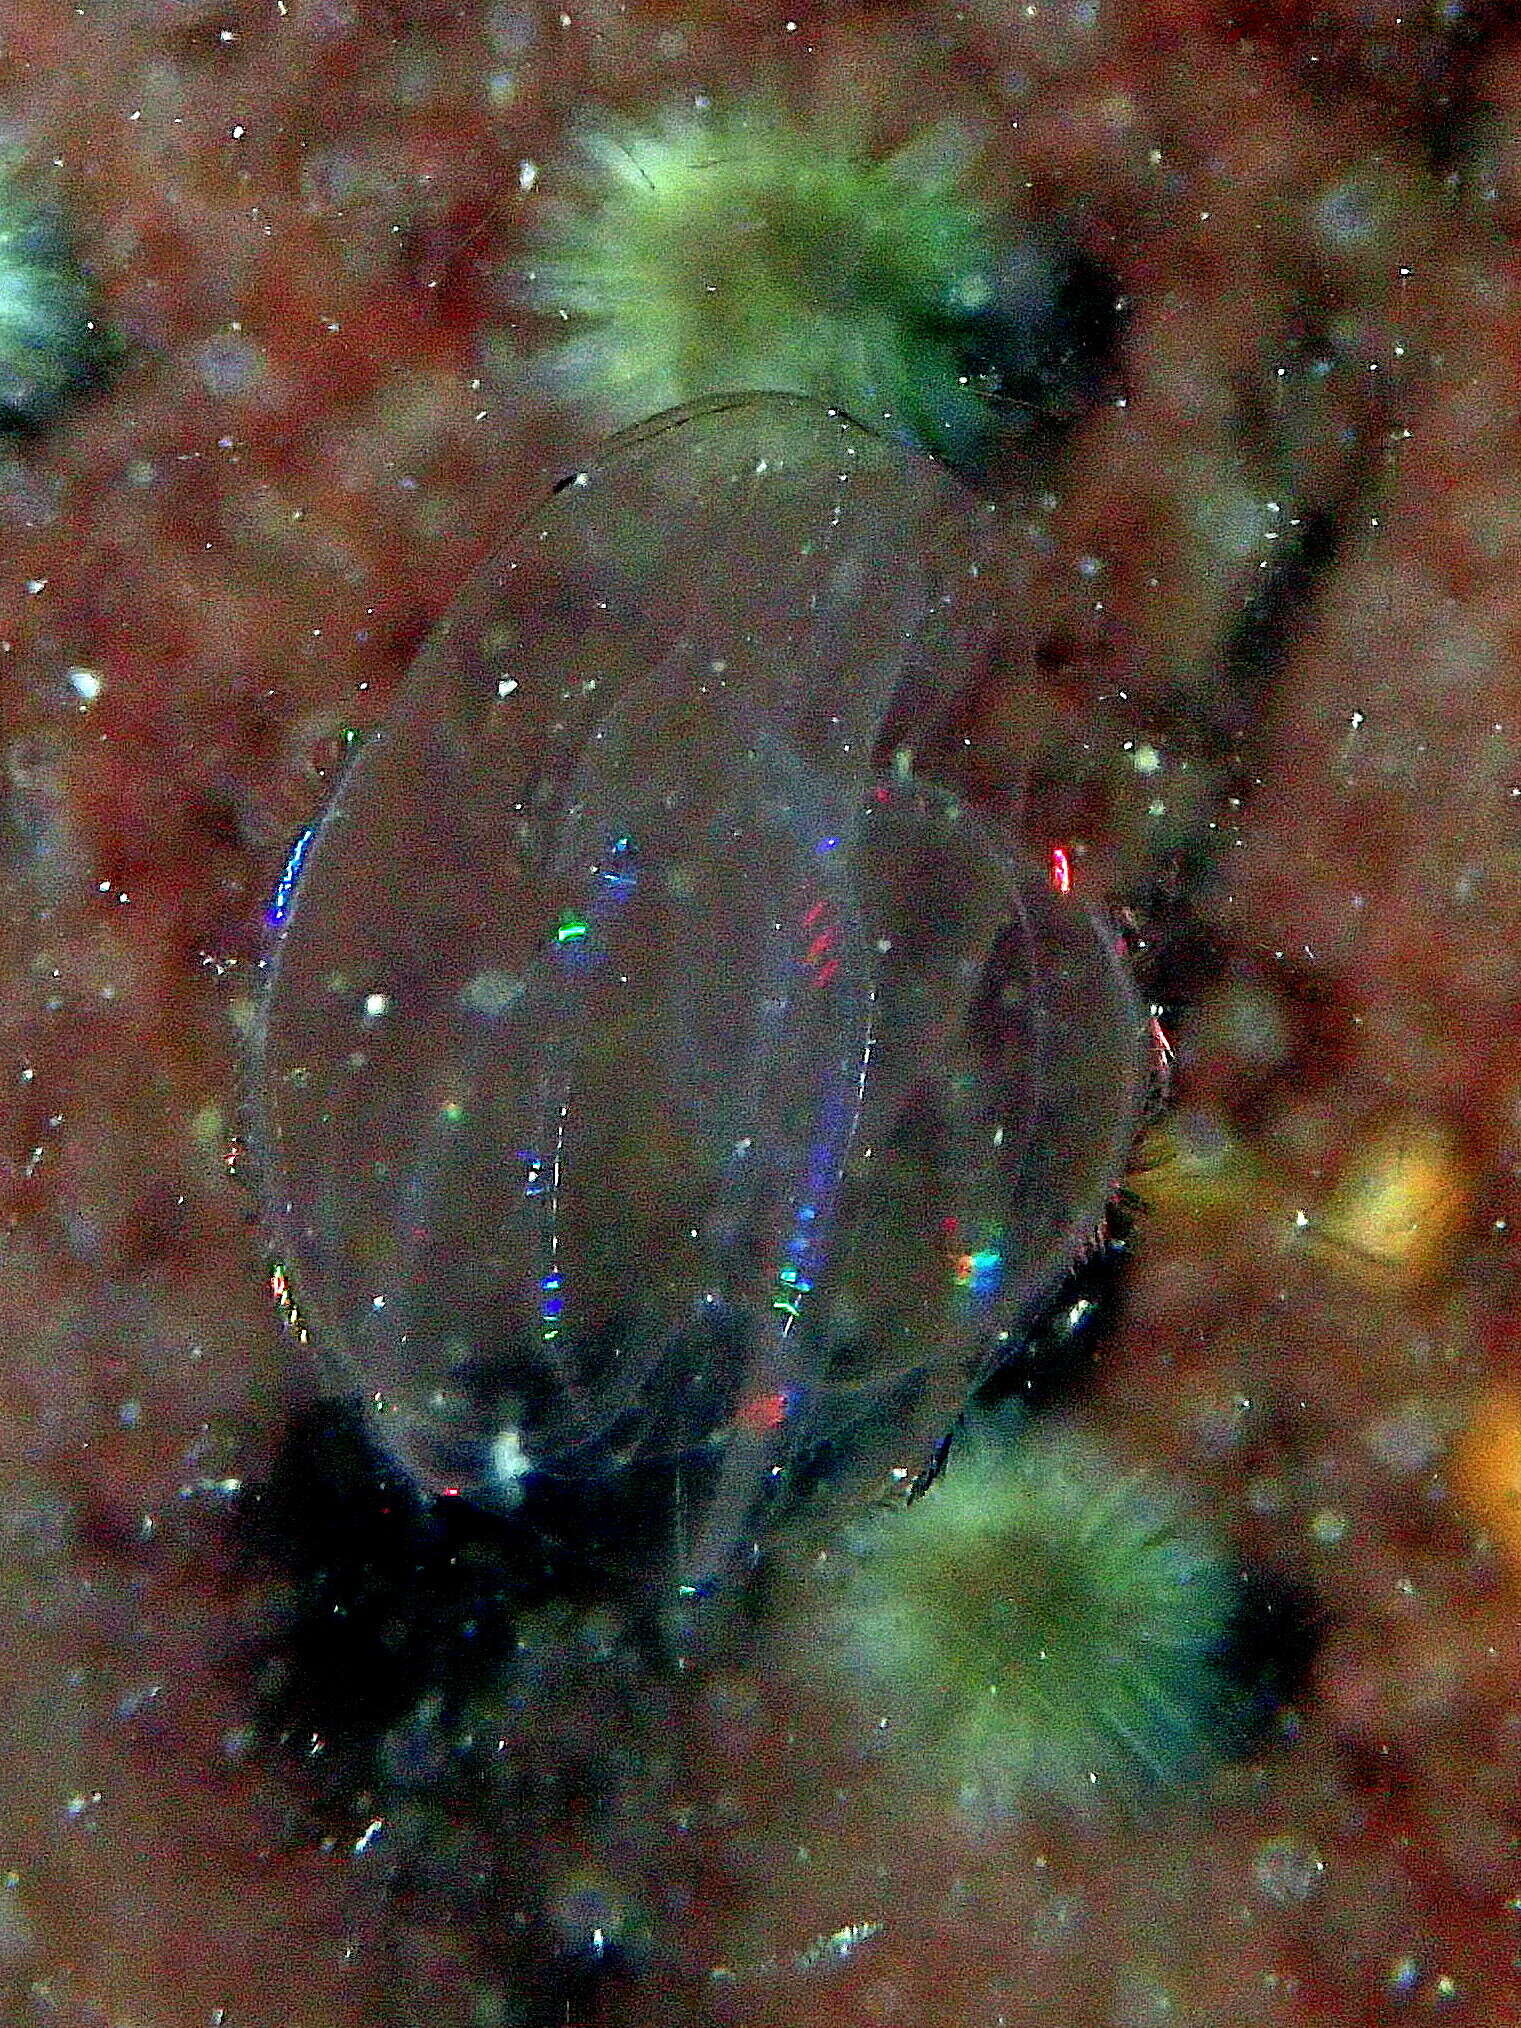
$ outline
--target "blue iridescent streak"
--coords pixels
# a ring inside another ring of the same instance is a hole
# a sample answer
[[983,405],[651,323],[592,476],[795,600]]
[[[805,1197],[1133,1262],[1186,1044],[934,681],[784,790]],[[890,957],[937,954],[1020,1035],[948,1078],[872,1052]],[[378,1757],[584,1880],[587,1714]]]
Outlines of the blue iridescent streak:
[[269,930],[277,932],[282,929],[288,917],[300,874],[315,835],[315,826],[310,826],[300,834],[291,848],[265,913],[265,925]]

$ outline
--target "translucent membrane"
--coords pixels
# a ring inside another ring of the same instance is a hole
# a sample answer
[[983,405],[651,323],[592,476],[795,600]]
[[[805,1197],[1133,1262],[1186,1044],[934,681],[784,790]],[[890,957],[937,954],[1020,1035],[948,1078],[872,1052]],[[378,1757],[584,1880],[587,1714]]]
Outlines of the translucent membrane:
[[540,507],[456,602],[275,894],[269,992],[257,1045],[257,1123],[269,1220],[312,1338],[398,1459],[430,1490],[510,1500],[535,1473],[592,1479],[671,1459],[673,1570],[699,1591],[728,1569],[794,1477],[856,1486],[922,1463],[1015,1328],[1092,1232],[1124,1160],[1147,1076],[1142,1019],[1111,932],[955,795],[915,778],[907,759],[983,655],[991,628],[977,552],[1000,529],[941,469],[805,400],[743,396],[671,413],[612,441]]

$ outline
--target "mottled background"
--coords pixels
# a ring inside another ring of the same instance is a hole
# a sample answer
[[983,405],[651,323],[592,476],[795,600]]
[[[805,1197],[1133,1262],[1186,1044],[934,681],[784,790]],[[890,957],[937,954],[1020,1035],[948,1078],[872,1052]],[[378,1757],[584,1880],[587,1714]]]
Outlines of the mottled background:
[[[882,2028],[1521,2020],[1521,1533],[1503,1491],[1516,1484],[1521,870],[1521,28],[1505,6],[1384,0],[983,0],[914,9],[639,0],[8,0],[0,21],[0,145],[19,178],[64,209],[120,347],[110,383],[0,454],[0,673],[5,781],[0,1306],[0,1711],[0,2015],[18,2028],[507,2028],[528,2018]],[[388,1499],[328,1471],[301,1562],[260,1550],[246,1489],[268,1483],[305,1379],[269,1303],[246,1186],[229,1173],[262,897],[341,759],[466,575],[596,422],[539,391],[514,266],[538,206],[555,201],[571,121],[761,85],[811,113],[863,104],[889,144],[943,109],[987,132],[987,176],[1107,264],[1129,303],[1116,380],[1029,493],[1026,681],[977,705],[975,762],[991,792],[1025,775],[1031,839],[1070,847],[1083,880],[1126,907],[1177,1056],[1171,1108],[1141,1155],[1137,1214],[1080,1409],[1117,1452],[1182,1474],[1240,1542],[1322,1616],[1311,1665],[1260,1754],[1220,1770],[1208,1794],[1130,1828],[968,1828],[926,1768],[920,1794],[850,1774],[764,1672],[731,1671],[667,1706],[614,1639],[532,1634],[514,1752],[552,1769],[587,1712],[635,1711],[619,1804],[593,1836],[566,1798],[490,1809],[449,1787],[430,1668],[491,1620],[452,1540],[387,1538]],[[317,1725],[271,1737],[300,1613],[324,1615],[331,1670],[356,1606],[323,1558],[357,1528],[424,1577],[429,1609],[364,1593],[365,1637],[403,1658],[378,1789]],[[666,1939],[661,1973],[543,1984],[518,1910],[608,1894],[608,1868]]]

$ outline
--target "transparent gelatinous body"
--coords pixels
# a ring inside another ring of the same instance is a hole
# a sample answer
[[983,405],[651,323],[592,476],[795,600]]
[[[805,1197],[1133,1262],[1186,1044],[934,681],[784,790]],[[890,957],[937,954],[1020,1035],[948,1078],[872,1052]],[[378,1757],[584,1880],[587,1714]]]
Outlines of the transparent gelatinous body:
[[270,1221],[314,1344],[372,1408],[381,1439],[428,1489],[510,1499],[531,1473],[590,1478],[675,1459],[674,1569],[699,1590],[729,1566],[797,1465],[827,1456],[830,1485],[919,1468],[1015,1327],[1091,1233],[1124,1160],[1147,1075],[1142,1019],[1110,932],[953,793],[916,779],[907,758],[962,686],[989,633],[977,556],[991,523],[939,468],[804,400],[744,396],[673,413],[625,434],[560,486],[459,598],[276,892],[271,978],[256,1052],[256,1121]]

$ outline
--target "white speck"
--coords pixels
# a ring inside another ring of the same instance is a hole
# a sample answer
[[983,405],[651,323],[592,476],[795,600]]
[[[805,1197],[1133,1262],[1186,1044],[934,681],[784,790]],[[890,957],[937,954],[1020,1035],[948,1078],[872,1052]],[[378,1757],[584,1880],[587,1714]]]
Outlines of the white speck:
[[539,176],[539,165],[531,159],[525,159],[518,165],[518,186],[521,193],[528,194],[535,186]]
[[66,681],[85,704],[93,703],[101,694],[105,682],[99,671],[84,667],[74,667],[67,672]]
[[390,997],[383,992],[373,991],[365,996],[363,1004],[364,1019],[368,1022],[378,1021],[388,1012],[391,1005]]

